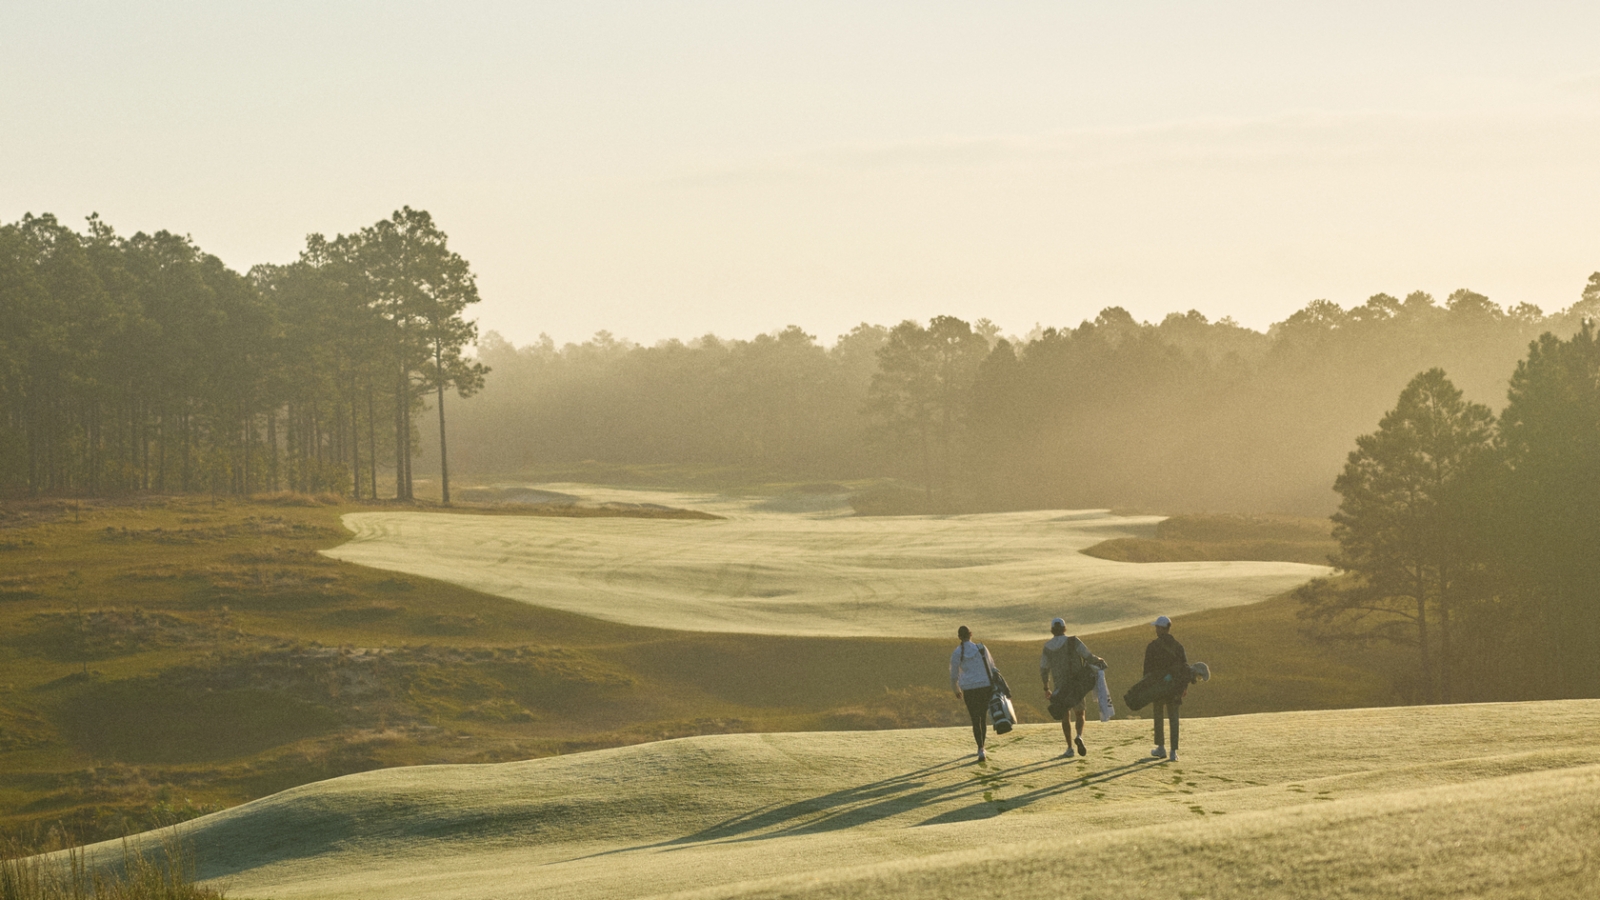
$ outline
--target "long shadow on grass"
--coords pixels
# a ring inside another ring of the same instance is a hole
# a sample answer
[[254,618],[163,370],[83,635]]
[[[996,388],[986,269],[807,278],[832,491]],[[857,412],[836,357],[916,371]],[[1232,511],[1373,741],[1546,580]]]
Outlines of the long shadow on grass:
[[1012,780],[1066,766],[1067,761],[1057,758],[1002,769],[985,766],[972,769],[968,779],[936,783],[937,777],[967,769],[972,764],[966,757],[874,782],[786,804],[768,806],[717,823],[692,834],[661,842],[601,852],[585,858],[644,850],[678,850],[708,843],[735,843],[826,832],[854,827],[940,803],[981,797],[981,802],[919,823],[926,824],[983,818],[1051,796],[1121,777],[1145,764],[1138,762],[1072,779],[1069,783],[1031,791],[1015,799],[992,801],[994,791],[1007,787]]
[[1012,810],[1019,809],[1044,799],[1095,787],[1123,777],[1156,761],[1151,759],[1140,759],[1133,762],[1096,772],[1086,773],[1070,781],[1049,787],[1036,789],[1014,797],[996,798],[987,793],[981,802],[940,814],[923,821],[918,825],[936,825],[990,818]]

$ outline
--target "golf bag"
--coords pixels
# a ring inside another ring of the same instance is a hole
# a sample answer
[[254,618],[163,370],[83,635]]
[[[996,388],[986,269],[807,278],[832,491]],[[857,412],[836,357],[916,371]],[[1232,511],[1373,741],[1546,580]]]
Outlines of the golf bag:
[[988,711],[996,734],[1002,735],[1011,731],[1016,718],[1013,703],[1008,695],[1001,693],[997,688],[990,699]]
[[989,668],[988,673],[993,691],[989,704],[988,711],[995,733],[1001,735],[1011,731],[1016,720],[1015,710],[1011,700],[1009,688],[1003,677],[997,669]]
[[1089,665],[1082,665],[1069,678],[1067,684],[1059,686],[1051,696],[1048,709],[1053,719],[1059,721],[1063,719],[1067,711],[1082,704],[1084,696],[1095,687],[1099,670]]
[[1124,695],[1124,702],[1130,710],[1137,711],[1153,702],[1166,700],[1178,694],[1187,686],[1185,682],[1174,678],[1170,673],[1153,673],[1146,676],[1130,688]]
[[1105,678],[1104,670],[1097,670],[1096,675],[1096,681],[1095,690],[1099,707],[1100,722],[1109,722],[1114,717],[1115,713]]

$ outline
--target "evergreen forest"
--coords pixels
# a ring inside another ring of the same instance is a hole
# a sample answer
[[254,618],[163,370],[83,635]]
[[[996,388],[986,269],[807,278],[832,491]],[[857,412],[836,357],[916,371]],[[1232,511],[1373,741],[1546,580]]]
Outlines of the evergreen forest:
[[47,214],[0,226],[0,495],[106,496],[142,492],[237,494],[284,491],[411,499],[418,416],[430,391],[442,422],[446,388],[467,396],[482,385],[486,369],[466,354],[478,335],[463,311],[478,298],[473,274],[426,212],[405,208],[368,228],[331,239],[313,233],[296,262],[237,273],[181,235],[165,231],[122,237],[95,216],[79,234]]

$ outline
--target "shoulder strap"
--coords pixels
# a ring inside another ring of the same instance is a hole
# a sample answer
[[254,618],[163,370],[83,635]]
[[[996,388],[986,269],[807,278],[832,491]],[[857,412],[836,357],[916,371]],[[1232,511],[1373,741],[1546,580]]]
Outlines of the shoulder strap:
[[1081,646],[1082,642],[1075,636],[1069,636],[1067,641],[1062,648],[1062,652],[1066,659],[1066,666],[1069,672],[1075,673],[1085,662],[1077,651],[1077,646]]

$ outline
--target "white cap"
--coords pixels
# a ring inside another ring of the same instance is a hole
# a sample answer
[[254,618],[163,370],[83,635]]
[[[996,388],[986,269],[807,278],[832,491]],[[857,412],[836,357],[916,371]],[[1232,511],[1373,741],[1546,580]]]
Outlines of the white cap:
[[1171,621],[1167,616],[1163,615],[1156,618],[1151,624],[1157,627],[1171,627]]
[[1051,626],[1052,629],[1059,626],[1064,628],[1066,624],[1063,618],[1058,617],[1051,620]]

